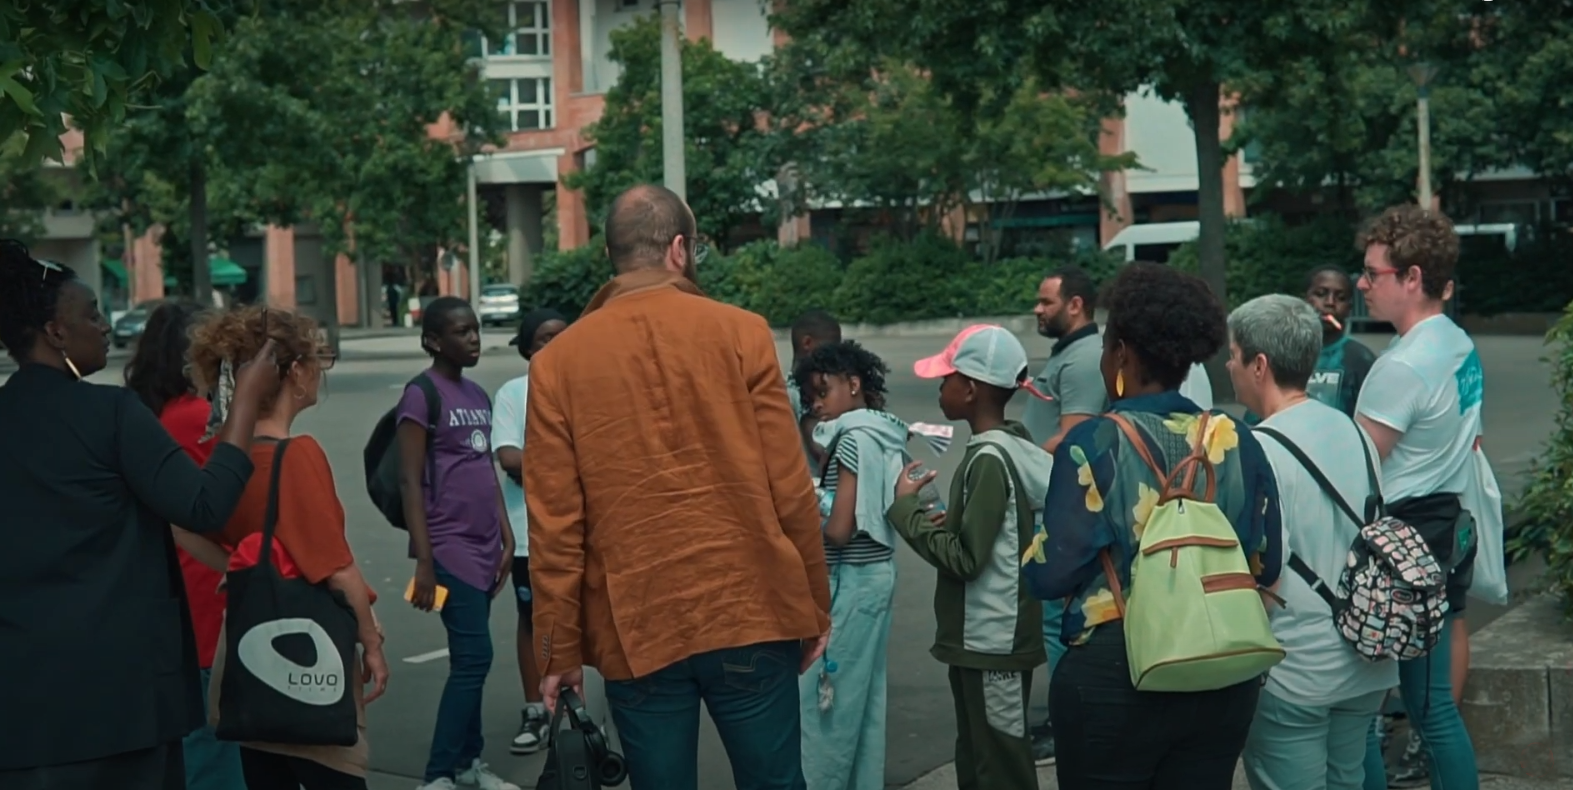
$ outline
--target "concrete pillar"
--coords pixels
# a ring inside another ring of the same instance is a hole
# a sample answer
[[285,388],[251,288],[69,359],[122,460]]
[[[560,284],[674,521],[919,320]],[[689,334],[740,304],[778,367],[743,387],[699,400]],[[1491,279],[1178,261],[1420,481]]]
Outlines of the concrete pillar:
[[[559,226],[559,249],[568,250],[585,245],[589,240],[589,229],[587,209],[582,191],[568,189],[559,183],[557,191],[557,214]],[[579,164],[574,153],[566,153],[559,158],[559,173],[564,176],[579,169]]]
[[142,235],[134,239],[128,250],[126,264],[128,268],[128,278],[132,280],[132,306],[143,301],[161,299],[165,296],[164,281],[164,271],[162,265],[162,248],[159,241],[164,229],[162,225],[155,225]]
[[[1224,207],[1226,217],[1237,218],[1246,216],[1247,210],[1244,191],[1240,181],[1240,174],[1243,152],[1237,152],[1225,160],[1223,175]],[[1235,97],[1226,97],[1221,102],[1220,139],[1225,142],[1232,136],[1235,119],[1234,109],[1236,105]]]
[[[1127,188],[1126,173],[1122,171],[1110,171],[1100,176],[1100,193],[1107,206],[1100,212],[1099,233],[1100,246],[1109,241],[1122,230],[1133,223],[1134,215],[1132,203]],[[1107,155],[1116,155],[1125,152],[1125,122],[1123,118],[1109,118],[1103,120],[1099,141],[1100,153]]]
[[294,310],[296,306],[296,275],[295,234],[293,229],[288,227],[268,226],[265,232],[264,243],[264,284],[266,288],[266,301],[268,305],[285,310]]
[[505,195],[509,282],[522,287],[527,284],[533,271],[533,256],[541,251],[543,243],[542,228],[542,190],[540,186],[531,184],[509,184],[505,189]]
[[339,326],[352,326],[359,323],[361,304],[359,277],[355,265],[347,254],[339,253],[335,258],[333,276],[335,276],[337,317]]

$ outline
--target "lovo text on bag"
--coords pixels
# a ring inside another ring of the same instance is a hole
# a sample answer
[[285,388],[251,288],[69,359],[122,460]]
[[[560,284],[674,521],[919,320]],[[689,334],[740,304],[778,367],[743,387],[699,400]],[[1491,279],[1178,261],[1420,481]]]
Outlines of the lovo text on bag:
[[[397,430],[399,422],[398,407],[395,406],[378,421],[363,451],[363,459],[368,495],[374,504],[394,528],[406,530],[400,478],[400,453],[397,438]],[[435,459],[431,449],[441,411],[441,397],[432,381],[425,372],[408,382],[405,389],[411,386],[420,388],[427,403],[427,479],[435,481]]]
[[222,681],[216,737],[222,740],[286,744],[354,746],[358,738],[357,713],[352,683],[358,682],[356,616],[342,595],[321,584],[282,577],[272,562],[272,544],[277,521],[281,473],[289,440],[278,441],[273,457],[259,558],[254,566],[227,573],[226,648],[228,657]]
[[[1355,511],[1302,449],[1275,429],[1259,427],[1254,432],[1270,436],[1293,455],[1341,511],[1361,529],[1351,548],[1336,593],[1299,557],[1291,555],[1288,566],[1330,606],[1338,632],[1359,655],[1370,660],[1397,659],[1406,661],[1426,655],[1439,641],[1447,609],[1445,586],[1446,574],[1419,531],[1404,521],[1388,516],[1379,494],[1368,501],[1364,518]],[[1362,432],[1361,442],[1371,491],[1378,491],[1375,464]]]
[[[1217,474],[1207,455],[1207,425],[1212,416],[1204,412],[1198,418],[1196,447],[1166,476],[1136,427],[1124,416],[1111,412],[1107,416],[1119,427],[1127,442],[1158,478],[1161,493],[1143,531],[1131,571],[1132,588],[1127,599],[1107,549],[1099,555],[1123,621],[1132,684],[1139,691],[1194,692],[1221,689],[1259,677],[1283,659],[1286,653],[1275,639],[1248,560],[1232,525],[1215,503]],[[1205,492],[1198,497],[1194,489],[1197,468],[1205,477]]]

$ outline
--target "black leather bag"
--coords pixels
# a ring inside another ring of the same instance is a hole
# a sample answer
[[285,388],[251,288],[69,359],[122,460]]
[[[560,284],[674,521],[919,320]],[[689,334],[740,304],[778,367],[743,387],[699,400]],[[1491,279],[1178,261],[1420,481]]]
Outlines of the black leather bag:
[[582,702],[571,689],[564,688],[560,693],[549,734],[546,763],[537,784],[537,790],[596,790],[620,785],[627,777],[626,764],[621,754],[611,750],[602,732],[585,710]]
[[353,746],[358,738],[356,702],[350,684],[359,681],[356,661],[357,623],[353,611],[341,594],[303,579],[284,579],[272,562],[272,545],[278,514],[280,475],[289,441],[279,441],[273,459],[259,558],[254,566],[227,573],[226,663],[223,675],[216,736],[219,740],[286,744]]

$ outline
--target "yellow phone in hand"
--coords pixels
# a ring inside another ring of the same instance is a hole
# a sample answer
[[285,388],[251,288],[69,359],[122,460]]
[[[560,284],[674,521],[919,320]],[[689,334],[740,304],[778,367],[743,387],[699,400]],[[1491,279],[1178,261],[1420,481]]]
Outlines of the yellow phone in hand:
[[[432,611],[437,612],[441,611],[448,595],[448,589],[440,584],[435,587],[434,603]],[[407,602],[413,603],[415,588],[415,579],[412,577],[405,592],[404,597]]]

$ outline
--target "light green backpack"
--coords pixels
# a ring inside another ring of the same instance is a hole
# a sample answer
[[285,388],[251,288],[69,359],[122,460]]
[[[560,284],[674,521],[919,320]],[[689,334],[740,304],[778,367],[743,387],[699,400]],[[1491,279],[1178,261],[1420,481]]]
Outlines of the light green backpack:
[[[1285,651],[1273,636],[1263,601],[1236,532],[1214,501],[1217,487],[1216,471],[1206,455],[1207,413],[1199,417],[1196,449],[1167,475],[1160,469],[1137,429],[1123,416],[1112,413],[1107,415],[1119,426],[1133,448],[1159,478],[1161,495],[1145,526],[1131,570],[1132,588],[1127,600],[1107,550],[1100,559],[1123,618],[1131,679],[1137,691],[1198,692],[1225,688],[1261,676],[1285,657]],[[1199,497],[1193,488],[1198,467],[1206,477],[1205,493]]]

